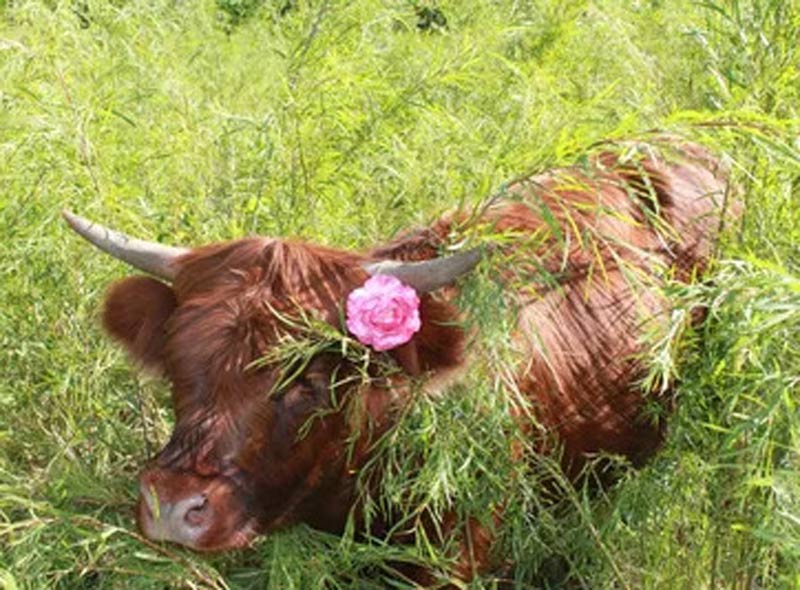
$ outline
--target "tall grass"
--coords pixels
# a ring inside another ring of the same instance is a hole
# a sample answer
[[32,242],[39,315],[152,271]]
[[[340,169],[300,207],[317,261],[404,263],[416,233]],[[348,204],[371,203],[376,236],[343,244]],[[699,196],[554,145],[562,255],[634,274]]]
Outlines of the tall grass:
[[[516,501],[508,510],[496,551],[517,565],[473,582],[474,588],[491,588],[505,575],[524,588],[799,588],[800,573],[800,344],[800,124],[800,5],[797,0],[586,2],[443,1],[433,4],[378,0],[273,2],[189,1],[40,2],[0,1],[0,230],[0,587],[12,588],[382,588],[404,582],[390,574],[391,562],[426,562],[446,572],[447,555],[420,544],[407,547],[326,535],[300,527],[264,538],[251,550],[210,558],[140,538],[132,522],[136,470],[170,433],[166,384],[134,374],[127,361],[99,334],[97,312],[105,285],[129,271],[70,236],[58,217],[64,206],[148,238],[190,245],[251,234],[294,235],[342,247],[365,247],[462,203],[475,203],[518,175],[579,160],[591,144],[603,138],[633,137],[656,127],[691,135],[729,157],[747,209],[729,233],[709,282],[675,289],[674,330],[653,342],[653,370],[679,382],[668,442],[656,458],[639,472],[620,466],[621,480],[598,496],[569,486],[546,459],[516,480],[496,476],[519,467],[504,464],[498,432],[507,427],[505,408],[491,396],[495,384],[474,375],[465,395],[414,407],[392,448],[425,451],[424,469],[406,475],[399,451],[386,494],[411,490],[431,506],[480,510],[495,501],[493,491],[504,486]],[[492,284],[479,275],[464,302],[482,325],[485,345],[501,344],[505,328]],[[561,500],[541,502],[535,478],[560,482]],[[420,5],[439,9],[447,24],[420,30]],[[709,318],[695,334],[681,320],[701,304]]]

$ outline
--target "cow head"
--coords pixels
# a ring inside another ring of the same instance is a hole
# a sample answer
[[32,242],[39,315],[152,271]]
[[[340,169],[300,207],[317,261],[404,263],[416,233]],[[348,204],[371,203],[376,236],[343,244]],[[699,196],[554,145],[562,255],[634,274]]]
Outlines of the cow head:
[[[198,550],[217,550],[245,546],[256,534],[299,521],[330,530],[341,527],[353,502],[353,477],[372,438],[388,425],[393,405],[408,387],[408,374],[418,375],[457,365],[461,360],[463,335],[451,306],[424,294],[451,282],[478,262],[476,251],[419,263],[369,260],[357,254],[300,243],[254,238],[193,249],[173,248],[134,239],[65,212],[70,226],[99,248],[161,279],[139,276],[123,279],[109,288],[102,317],[105,328],[142,365],[163,374],[171,383],[175,428],[169,441],[141,472],[137,519],[142,532],[151,539],[173,541]],[[423,326],[409,343],[387,353],[372,353],[367,368],[349,359],[338,346],[319,346],[306,355],[280,357],[281,346],[302,344],[303,321],[311,318],[335,329],[342,329],[342,309],[348,294],[374,273],[393,274],[422,293],[420,312]],[[377,363],[396,368],[395,374],[374,370]]]

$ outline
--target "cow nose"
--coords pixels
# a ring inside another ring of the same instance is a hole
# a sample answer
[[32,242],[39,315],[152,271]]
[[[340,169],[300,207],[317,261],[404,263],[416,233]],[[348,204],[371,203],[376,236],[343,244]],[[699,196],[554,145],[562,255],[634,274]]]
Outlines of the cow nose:
[[158,490],[152,485],[148,485],[143,482],[140,488],[142,507],[140,515],[140,524],[145,535],[154,540],[163,540],[176,542],[191,546],[195,543],[199,535],[206,529],[210,519],[210,510],[208,498],[205,494],[201,493],[192,494],[172,501],[168,501],[158,494]]
[[205,524],[208,513],[208,499],[203,495],[198,495],[184,501],[186,502],[185,511],[183,515],[183,520],[189,527],[200,527]]

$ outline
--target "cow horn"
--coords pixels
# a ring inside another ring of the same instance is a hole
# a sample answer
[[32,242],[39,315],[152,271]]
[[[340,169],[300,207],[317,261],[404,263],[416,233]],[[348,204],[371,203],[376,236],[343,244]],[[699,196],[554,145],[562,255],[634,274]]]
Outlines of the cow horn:
[[173,263],[177,257],[188,252],[187,248],[177,248],[137,239],[115,231],[65,210],[61,212],[66,221],[73,230],[98,248],[114,257],[127,263],[136,268],[168,281],[173,281],[177,273]]
[[417,262],[405,262],[390,260],[385,260],[364,265],[365,270],[372,276],[380,274],[394,276],[422,293],[429,292],[450,284],[462,275],[473,269],[479,262],[481,258],[481,253],[479,249],[471,249],[454,255]]

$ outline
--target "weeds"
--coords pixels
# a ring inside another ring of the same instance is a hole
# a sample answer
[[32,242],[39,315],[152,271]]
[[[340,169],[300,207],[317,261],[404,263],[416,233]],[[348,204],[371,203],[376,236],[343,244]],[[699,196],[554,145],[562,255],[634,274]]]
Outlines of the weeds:
[[[252,550],[209,558],[140,538],[132,522],[136,472],[148,457],[146,440],[166,440],[172,423],[164,383],[134,375],[122,355],[99,334],[97,312],[105,285],[129,271],[70,236],[58,217],[64,207],[110,222],[129,233],[178,244],[197,244],[251,234],[294,235],[343,247],[364,248],[459,205],[472,206],[513,178],[554,165],[578,162],[599,139],[637,137],[653,127],[682,132],[728,157],[746,206],[741,223],[731,228],[707,283],[675,290],[675,323],[654,342],[653,384],[669,377],[679,382],[668,442],[651,463],[637,472],[607,457],[620,476],[617,485],[593,496],[568,484],[547,457],[524,469],[505,460],[499,433],[512,431],[501,386],[475,373],[456,396],[414,406],[394,439],[385,494],[372,509],[408,496],[436,511],[454,506],[485,516],[500,489],[511,499],[496,552],[516,564],[472,584],[490,589],[508,575],[522,588],[800,588],[800,421],[798,417],[800,229],[798,136],[800,7],[796,0],[533,2],[267,2],[126,0],[111,2],[0,2],[0,366],[0,586],[6,588],[129,589],[196,588],[385,588],[396,562],[428,562],[445,572],[447,557],[425,545],[389,547],[379,539],[333,537],[300,527],[264,538]],[[478,321],[484,346],[501,357],[510,317],[485,270],[473,277],[463,299]],[[679,321],[697,306],[707,308],[708,320],[694,333]],[[416,452],[426,460],[413,478],[405,461]],[[540,481],[563,490],[560,499],[542,498]],[[436,34],[420,33],[422,18]]]

